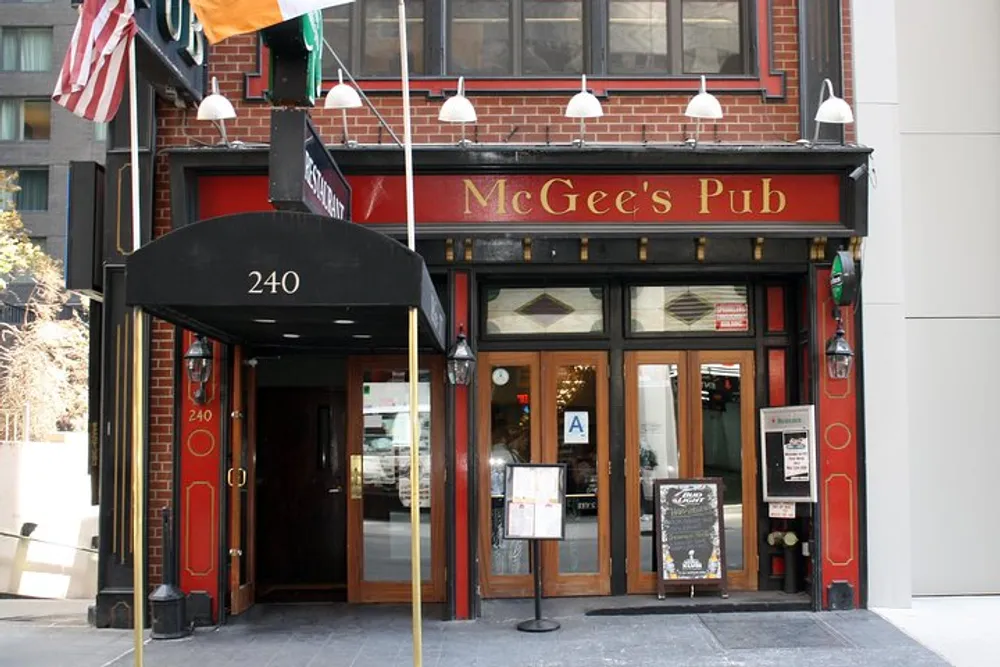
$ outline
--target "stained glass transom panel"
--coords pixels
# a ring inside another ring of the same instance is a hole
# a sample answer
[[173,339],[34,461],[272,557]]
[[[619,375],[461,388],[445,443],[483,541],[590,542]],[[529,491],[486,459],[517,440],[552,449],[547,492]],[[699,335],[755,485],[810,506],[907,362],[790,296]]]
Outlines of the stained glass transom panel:
[[653,332],[749,332],[750,315],[747,289],[746,285],[711,285],[707,286],[634,286],[630,288],[631,320],[631,331],[636,333]]
[[552,287],[548,288],[498,288],[488,289],[486,295],[487,333],[491,335],[530,334],[578,334],[604,331],[604,293],[601,287]]

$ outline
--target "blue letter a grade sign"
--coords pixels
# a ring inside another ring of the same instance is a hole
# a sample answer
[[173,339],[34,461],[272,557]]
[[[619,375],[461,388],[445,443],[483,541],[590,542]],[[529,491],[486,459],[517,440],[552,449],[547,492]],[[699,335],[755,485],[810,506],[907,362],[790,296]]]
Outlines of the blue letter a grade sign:
[[567,444],[589,444],[589,413],[585,411],[568,411],[564,413],[564,436],[563,441]]

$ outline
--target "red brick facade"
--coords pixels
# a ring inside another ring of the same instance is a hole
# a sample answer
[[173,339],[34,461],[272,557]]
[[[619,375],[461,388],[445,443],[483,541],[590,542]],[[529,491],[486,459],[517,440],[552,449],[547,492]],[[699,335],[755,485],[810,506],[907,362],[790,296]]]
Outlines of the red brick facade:
[[[702,129],[701,142],[791,144],[799,139],[798,0],[773,0],[774,69],[784,73],[787,93],[784,100],[764,101],[757,94],[718,95],[725,114],[724,120]],[[158,512],[172,500],[174,421],[173,377],[175,336],[172,326],[156,320],[153,324],[150,402],[149,537],[148,566],[152,585],[162,581],[162,535]],[[514,144],[541,144],[548,138],[552,143],[566,143],[580,134],[578,122],[562,117],[569,96],[509,95],[470,95],[479,119],[478,138],[482,143],[502,143],[515,127],[519,129],[509,141]],[[691,92],[662,95],[633,95],[615,94],[602,101],[605,116],[586,124],[588,141],[638,143],[644,138],[652,144],[682,142],[694,128],[683,114]],[[264,102],[244,102],[246,73],[257,71],[257,36],[240,36],[211,48],[210,75],[218,78],[220,89],[234,104],[238,117],[226,124],[229,139],[255,143],[268,143],[270,107]],[[157,109],[157,149],[218,142],[216,129],[160,100]],[[436,120],[441,100],[412,97],[413,143],[456,143],[461,131]],[[154,237],[168,232],[171,224],[169,177],[165,155],[156,160],[156,208],[154,218]],[[350,137],[362,143],[376,143],[379,137],[377,118],[364,108],[348,113]],[[844,90],[835,92],[852,102],[853,74],[850,29],[850,3],[843,3]],[[341,142],[341,114],[320,107],[311,112],[319,130],[330,144]],[[402,103],[400,97],[369,95],[379,111],[398,135],[402,135]],[[853,129],[848,127],[848,141],[853,140]],[[383,133],[383,144],[392,140]]]

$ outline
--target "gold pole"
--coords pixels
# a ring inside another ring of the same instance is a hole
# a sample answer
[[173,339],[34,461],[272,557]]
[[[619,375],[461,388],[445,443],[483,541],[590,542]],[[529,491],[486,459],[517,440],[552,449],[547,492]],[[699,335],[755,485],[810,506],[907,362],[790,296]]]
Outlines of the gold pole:
[[420,496],[419,487],[420,481],[419,458],[420,431],[418,381],[419,377],[417,343],[418,311],[412,307],[409,311],[409,396],[411,429],[410,442],[410,480],[411,558],[413,646],[414,666],[418,667],[422,665],[421,573],[420,546],[421,539],[420,528]]
[[[144,355],[143,315],[140,308],[136,306],[133,310],[134,325],[133,348],[133,384],[131,417],[132,437],[132,509],[134,666],[143,667],[143,639],[145,612],[145,592],[144,585],[145,563],[145,529],[145,482],[144,443],[145,421],[143,397],[144,387],[143,359]],[[138,111],[136,46],[134,41],[129,46],[129,116],[132,253],[139,249],[141,242],[141,225],[138,135]]]
[[144,582],[145,561],[144,554],[144,513],[145,509],[144,448],[143,444],[144,420],[143,390],[144,386],[143,359],[143,316],[140,307],[134,307],[132,315],[134,319],[133,334],[133,376],[131,421],[132,425],[132,482],[133,570],[134,664],[138,667],[143,666],[143,640],[145,609]]
[[[422,666],[421,582],[420,545],[419,440],[420,432],[418,384],[418,315],[416,307],[409,310],[408,339],[409,375],[409,412],[411,424],[410,453],[411,566],[413,657],[414,667]],[[415,222],[409,72],[406,16],[404,0],[398,0],[398,26],[400,38],[400,55],[404,134],[403,141],[406,201],[407,243],[409,249],[415,252]]]

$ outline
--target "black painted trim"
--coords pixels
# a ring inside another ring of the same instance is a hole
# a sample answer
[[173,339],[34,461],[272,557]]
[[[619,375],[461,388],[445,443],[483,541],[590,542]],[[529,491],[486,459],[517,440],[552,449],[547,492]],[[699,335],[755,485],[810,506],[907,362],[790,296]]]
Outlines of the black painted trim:
[[[868,579],[869,573],[869,547],[867,538],[868,512],[867,471],[866,467],[867,451],[864,370],[865,366],[863,312],[863,293],[860,289],[853,310],[855,321],[854,332],[855,340],[855,371],[857,410],[856,424],[858,497],[859,515],[859,608],[868,609],[870,588]],[[859,265],[859,286],[862,268]]]
[[[628,417],[625,407],[624,348],[625,337],[623,317],[612,317],[607,329],[611,335],[610,344],[611,348],[607,355],[609,388],[608,397],[609,458],[611,465],[610,494],[610,532],[612,567],[611,572],[611,595],[627,595],[627,536],[628,532],[626,471],[624,467],[626,454],[626,421]],[[606,309],[613,313],[623,313],[624,287],[619,281],[605,289]]]
[[[470,617],[479,618],[482,612],[479,579],[480,556],[478,548],[479,526],[478,421],[477,407],[478,403],[478,372],[469,387],[468,414],[468,508],[469,585]],[[481,349],[478,344],[479,333],[478,322],[479,303],[476,295],[479,289],[478,274],[473,270],[468,270],[468,296],[469,324],[468,343],[478,359]]]
[[179,515],[179,511],[181,495],[181,421],[183,388],[182,379],[184,372],[183,365],[181,361],[183,356],[183,329],[173,326],[174,335],[172,377],[173,429],[172,456],[172,491],[171,495],[172,511],[172,534],[174,553],[172,566],[175,585],[179,585],[180,579],[180,561],[181,537]]
[[[824,347],[820,338],[819,323],[820,319],[819,304],[817,297],[817,265],[812,264],[808,273],[809,340],[810,386],[810,395],[815,408],[816,423],[821,424],[820,385],[820,374],[826,370],[821,363],[820,352]],[[813,582],[812,601],[813,611],[823,611],[822,539],[822,526],[819,519],[822,515],[820,508],[820,498],[812,506],[813,526],[813,542],[810,553],[813,562],[812,575]],[[816,456],[817,479],[823,479],[823,467],[822,456]]]
[[[780,78],[781,82],[782,93],[777,97],[768,95],[766,89],[762,91],[762,95],[766,101],[779,101],[784,100],[787,96],[787,77],[785,72],[776,68],[775,62],[774,35],[774,0],[769,0],[768,5],[768,30],[767,47],[769,51],[770,76]],[[753,7],[756,11],[756,2]],[[756,15],[752,18],[756,21]]]

